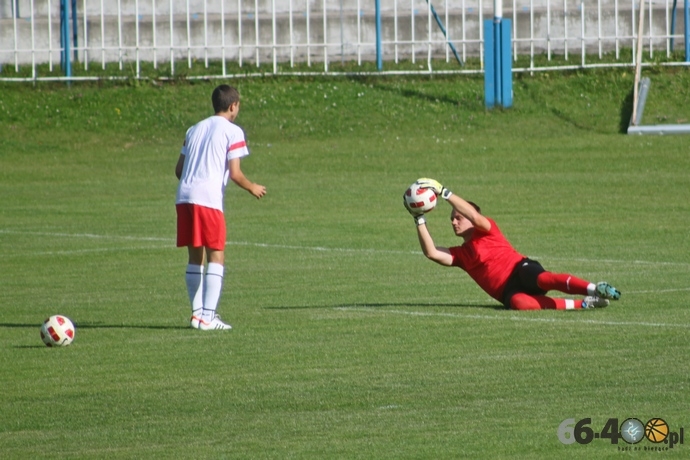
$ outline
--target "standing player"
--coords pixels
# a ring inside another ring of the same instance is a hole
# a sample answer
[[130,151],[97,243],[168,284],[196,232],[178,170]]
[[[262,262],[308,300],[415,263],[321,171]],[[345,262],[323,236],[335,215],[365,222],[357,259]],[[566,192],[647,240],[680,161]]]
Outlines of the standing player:
[[[224,270],[224,250],[226,242],[226,226],[223,211],[223,200],[228,178],[257,198],[265,196],[266,190],[264,186],[254,183],[245,177],[240,167],[240,159],[249,154],[242,129],[233,123],[239,113],[240,103],[239,93],[236,89],[227,85],[220,85],[212,92],[212,102],[215,115],[201,121],[188,129],[175,172],[179,182],[176,198],[177,226],[177,247],[187,246],[189,256],[185,279],[192,310],[190,327],[202,330],[228,330],[232,327],[222,321],[216,312],[222,289]],[[204,275],[204,258],[209,264]]]
[[[453,209],[450,217],[454,233],[465,241],[462,245],[450,248],[436,247],[426,225],[424,215],[408,207],[415,220],[420,245],[425,256],[440,265],[461,267],[487,293],[506,307],[518,310],[601,308],[609,305],[609,299],[618,300],[622,293],[605,281],[594,284],[569,274],[558,274],[546,271],[538,262],[525,257],[516,251],[501,233],[495,221],[482,215],[478,206],[455,195],[435,180],[424,178],[417,181],[421,187],[433,190],[436,195],[446,199]],[[586,296],[580,300],[550,297],[545,294],[552,289],[569,294]]]

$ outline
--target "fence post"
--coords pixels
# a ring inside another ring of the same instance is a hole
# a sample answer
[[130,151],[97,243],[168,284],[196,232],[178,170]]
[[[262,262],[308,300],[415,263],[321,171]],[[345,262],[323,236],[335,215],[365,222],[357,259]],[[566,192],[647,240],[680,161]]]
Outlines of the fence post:
[[377,70],[381,71],[383,67],[382,50],[382,40],[381,33],[382,35],[381,24],[381,11],[380,0],[375,0],[375,10],[376,32],[376,54]]
[[62,51],[61,52],[61,67],[66,77],[71,77],[72,75],[70,49],[70,32],[69,28],[70,16],[70,0],[60,0],[60,39]]
[[494,18],[484,21],[484,45],[485,50],[484,59],[485,81],[485,106],[490,109],[496,105],[507,108],[512,106],[512,71],[511,20],[502,18],[502,5],[501,0],[494,0]]
[[78,29],[77,6],[77,0],[71,0],[72,31],[73,41],[73,49],[74,55],[73,59],[77,62],[79,61],[78,54]]
[[688,34],[688,28],[690,28],[690,9],[689,11],[690,6],[688,0],[685,0],[685,22],[684,20],[685,28],[685,62],[690,62],[690,34]]
[[494,20],[488,19],[484,21],[484,76],[485,104],[486,108],[493,108],[496,104],[496,95],[495,82],[496,78],[495,74],[496,70],[495,65],[495,56],[496,48],[494,44],[493,21]]
[[502,76],[502,86],[501,91],[502,93],[503,107],[508,108],[512,107],[513,103],[512,74],[512,45],[511,40],[512,26],[512,22],[509,18],[502,21],[501,40],[502,38],[501,49],[502,51],[501,56],[502,62],[501,66]]

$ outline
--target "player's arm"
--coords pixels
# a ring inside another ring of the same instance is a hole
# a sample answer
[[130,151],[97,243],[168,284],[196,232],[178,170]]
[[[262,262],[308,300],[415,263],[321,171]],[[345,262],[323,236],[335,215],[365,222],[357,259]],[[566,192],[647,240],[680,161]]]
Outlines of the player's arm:
[[491,231],[491,224],[489,220],[481,214],[469,203],[457,195],[454,194],[436,180],[427,178],[421,178],[416,181],[421,187],[433,190],[436,195],[446,199],[449,204],[459,213],[471,222],[476,229],[485,232]]
[[465,200],[455,194],[451,194],[447,199],[447,202],[459,213],[471,222],[476,229],[485,232],[489,232],[491,229],[491,223],[486,217],[481,214],[470,204]]
[[453,259],[448,248],[440,247],[436,247],[425,223],[418,223],[417,230],[420,245],[425,256],[429,259],[443,266],[452,266]]
[[247,191],[258,199],[264,196],[266,192],[266,188],[262,185],[254,183],[247,178],[242,171],[240,165],[240,158],[232,158],[229,162],[230,179],[241,188]]
[[175,170],[175,173],[178,180],[181,178],[183,168],[184,164],[185,156],[186,155],[180,154]]

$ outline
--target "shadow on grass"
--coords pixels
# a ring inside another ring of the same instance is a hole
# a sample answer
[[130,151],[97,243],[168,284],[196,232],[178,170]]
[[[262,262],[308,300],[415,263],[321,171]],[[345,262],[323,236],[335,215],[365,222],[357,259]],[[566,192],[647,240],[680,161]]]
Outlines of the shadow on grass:
[[441,94],[428,94],[424,92],[415,90],[392,87],[384,83],[379,83],[374,84],[375,89],[388,92],[392,94],[399,95],[408,99],[416,99],[428,103],[439,103],[455,107],[464,106],[473,110],[484,112],[483,98],[478,98],[473,94],[464,95],[464,97],[454,98]]
[[501,304],[480,304],[458,303],[439,303],[429,304],[408,302],[410,303],[364,303],[342,304],[331,305],[301,306],[286,306],[262,307],[268,310],[289,310],[312,309],[361,308],[370,308],[374,309],[379,308],[404,307],[427,308],[433,307],[456,308],[481,308],[499,310],[506,310]]
[[[117,325],[111,324],[89,323],[78,323],[74,323],[76,329],[138,329],[161,330],[191,329],[188,326],[172,326],[150,325],[145,325],[123,324]],[[31,323],[33,324],[17,323],[0,323],[0,328],[27,328],[36,329],[40,328],[41,324]]]
[[[92,323],[74,323],[76,330],[87,329],[137,329],[160,330],[188,330],[196,332],[188,326],[171,326],[149,325],[131,325],[125,324],[119,325]],[[38,329],[40,328],[40,324],[11,323],[0,323],[0,330],[3,328],[15,328],[36,329],[36,338],[38,338]],[[44,344],[38,345],[29,345],[13,346],[14,349],[42,349],[47,348]],[[55,348],[64,348],[62,347],[52,347]]]
[[625,99],[622,101],[620,113],[619,133],[626,134],[632,117],[633,110],[634,92],[634,88],[631,88]]

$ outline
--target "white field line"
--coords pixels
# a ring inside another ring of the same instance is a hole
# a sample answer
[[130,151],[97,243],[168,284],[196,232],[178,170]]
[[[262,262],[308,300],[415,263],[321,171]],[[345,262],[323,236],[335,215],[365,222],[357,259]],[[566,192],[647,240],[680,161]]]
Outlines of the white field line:
[[[247,246],[274,249],[280,249],[325,252],[341,252],[371,254],[375,253],[382,254],[422,255],[422,251],[413,251],[345,248],[312,246],[288,245],[235,241],[228,241],[225,246]],[[139,241],[150,242],[155,241],[168,243],[172,247],[175,243],[175,238],[103,235],[87,233],[64,233],[8,230],[0,229],[0,234],[10,234],[55,237],[110,240],[115,241]],[[544,256],[528,256],[536,259],[557,260],[591,263],[632,264],[654,266],[671,266],[690,267],[690,263],[634,260],[595,259],[573,258],[564,258]],[[661,292],[659,291],[639,291],[639,293],[650,292]]]
[[[422,255],[421,251],[405,251],[370,249],[340,248],[313,246],[285,245],[247,242],[237,241],[228,241],[225,246],[248,246],[275,249],[301,250],[305,251],[328,252],[370,253],[395,254],[407,254]],[[26,231],[4,230],[0,229],[0,234],[9,234],[38,236],[72,238],[77,239],[96,239],[117,241],[121,240],[126,241],[145,241],[149,242],[153,241],[168,242],[173,248],[175,244],[175,238],[147,237],[109,235],[102,235],[86,233],[78,233],[74,234],[66,233],[40,232]]]
[[625,291],[625,294],[655,294],[659,293],[676,292],[685,292],[690,291],[690,288],[678,288],[674,289],[666,289],[652,290],[630,291]]
[[[690,329],[690,324],[674,323],[640,322],[632,321],[609,321],[586,319],[569,320],[560,318],[537,318],[529,316],[529,313],[524,313],[519,316],[511,315],[497,315],[461,314],[434,312],[422,312],[395,310],[383,310],[379,308],[347,307],[336,307],[335,310],[365,312],[373,314],[377,313],[426,317],[445,317],[463,319],[495,320],[504,321],[532,322],[565,324],[580,324],[593,325],[616,326],[633,326],[669,328],[683,328]],[[582,312],[563,312],[564,316],[588,314]]]
[[8,230],[0,229],[0,234],[30,235],[35,236],[62,237],[66,238],[85,239],[121,240],[140,241],[159,241],[174,242],[174,240],[170,238],[150,237],[121,236],[113,235],[103,235],[84,233],[65,233],[47,232],[25,231]]
[[163,246],[159,245],[157,246],[141,246],[123,247],[103,248],[83,249],[73,250],[51,251],[31,252],[27,253],[23,252],[14,254],[10,254],[10,256],[19,256],[23,257],[27,255],[36,256],[72,255],[77,254],[98,253],[120,251],[136,251],[143,250],[166,249],[170,249],[169,245]]
[[372,253],[393,254],[403,254],[407,255],[411,254],[418,255],[422,255],[422,251],[408,251],[390,250],[370,249],[338,248],[314,246],[281,245],[246,242],[231,242],[226,242],[226,246],[249,246],[276,249],[283,249],[300,250],[322,252],[339,252],[360,253],[364,253],[368,254]]
[[[115,251],[149,249],[163,249],[174,246],[175,242],[174,238],[103,235],[87,233],[69,233],[49,232],[21,231],[0,229],[0,234],[8,234],[85,239],[95,239],[119,241],[166,242],[165,246],[99,248],[57,251],[22,252],[15,254],[5,254],[5,257],[36,255],[64,255]],[[421,251],[405,251],[370,249],[334,248],[315,246],[283,245],[235,241],[229,241],[225,246],[248,246],[261,248],[327,252],[374,254],[384,254],[421,255]],[[594,263],[631,264],[654,266],[671,266],[690,267],[690,263],[683,263],[642,261],[602,260],[556,258],[545,256],[538,257],[530,256],[537,259],[556,260],[567,260]],[[676,292],[689,292],[690,288],[678,288],[672,289],[625,291],[625,295],[638,294],[654,294]]]
[[587,263],[618,264],[648,265],[659,266],[681,266],[690,267],[690,263],[678,262],[647,261],[639,260],[626,261],[611,259],[602,259],[570,258],[543,256],[527,256],[536,260],[545,259],[555,261],[566,261]]

